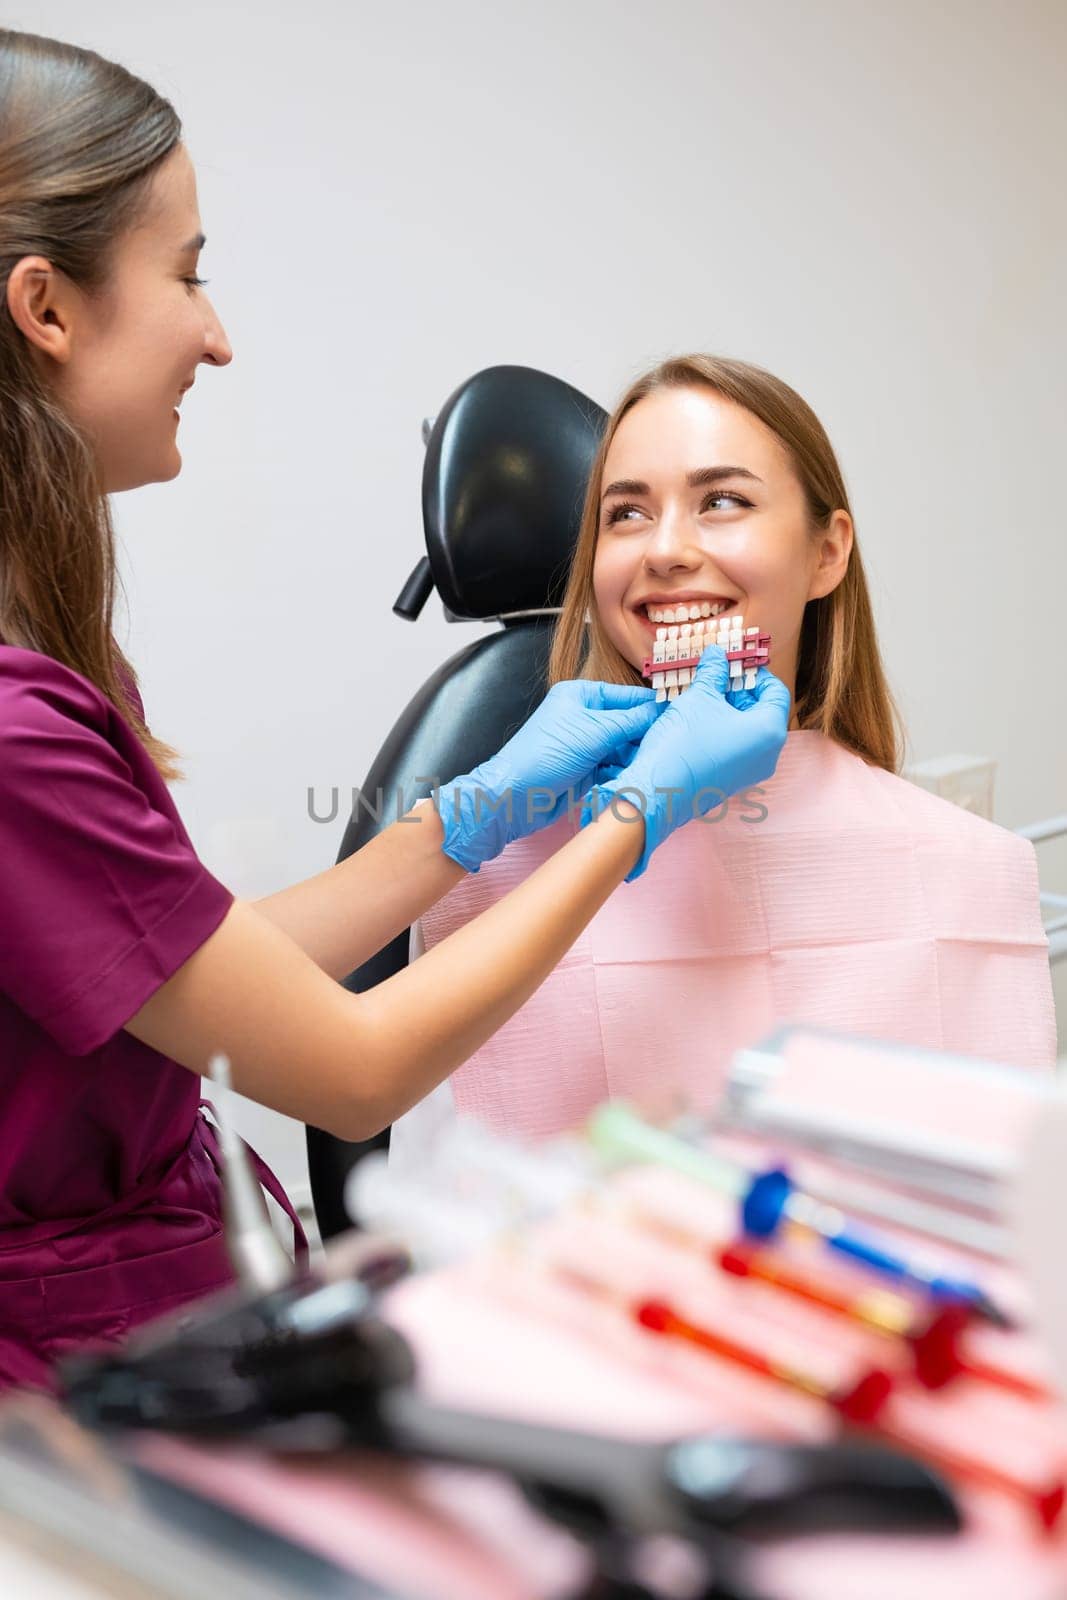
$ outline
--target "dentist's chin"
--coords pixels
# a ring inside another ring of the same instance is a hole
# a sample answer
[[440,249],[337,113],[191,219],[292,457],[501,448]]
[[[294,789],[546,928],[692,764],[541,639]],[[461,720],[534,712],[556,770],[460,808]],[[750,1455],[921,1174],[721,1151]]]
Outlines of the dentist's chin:
[[158,473],[153,481],[160,482],[167,482],[172,480],[180,474],[183,466],[183,459],[176,443],[172,442]]

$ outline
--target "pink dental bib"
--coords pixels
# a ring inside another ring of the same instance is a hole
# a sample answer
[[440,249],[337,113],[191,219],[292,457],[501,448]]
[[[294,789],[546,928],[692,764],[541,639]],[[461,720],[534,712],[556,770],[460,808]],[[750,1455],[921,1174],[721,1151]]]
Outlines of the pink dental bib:
[[[1056,1057],[1056,1031],[1046,941],[1040,918],[1033,845],[874,766],[813,730],[790,733],[774,776],[761,789],[733,799],[719,821],[691,821],[665,842],[640,880],[620,886],[540,989],[450,1080],[455,1109],[502,1131],[543,1137],[578,1123],[604,1098],[627,1097],[651,1104],[680,1099],[701,1109],[717,1100],[733,1054],[784,1022],[805,1023],[1036,1067],[1051,1067]],[[421,920],[427,949],[497,901],[565,843],[577,826],[569,818],[512,847],[461,884]]]

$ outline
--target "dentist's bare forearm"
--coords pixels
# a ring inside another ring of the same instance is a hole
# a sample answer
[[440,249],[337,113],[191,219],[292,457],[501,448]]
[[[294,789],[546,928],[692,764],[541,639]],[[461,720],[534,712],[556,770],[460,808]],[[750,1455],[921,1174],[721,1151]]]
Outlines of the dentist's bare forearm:
[[217,929],[125,1023],[128,1033],[195,1073],[203,1073],[216,1052],[229,1057],[236,1086],[263,1104],[351,1140],[364,1139],[415,1103],[482,1044],[530,997],[634,864],[644,844],[644,824],[639,812],[624,821],[609,809],[507,896],[393,978],[362,994],[351,993],[323,973],[310,957],[248,902],[234,901]]
[[359,997],[362,1019],[381,1047],[373,1052],[375,1083],[369,1092],[382,1106],[382,1126],[400,1115],[479,1048],[537,989],[638,860],[645,841],[642,815],[621,802],[615,815],[610,807],[505,897],[398,974]]
[[255,909],[291,938],[322,970],[340,981],[405,930],[466,875],[465,870],[442,853],[443,830],[439,815],[428,800],[416,805],[405,820],[393,824],[346,860],[309,879],[254,902]]

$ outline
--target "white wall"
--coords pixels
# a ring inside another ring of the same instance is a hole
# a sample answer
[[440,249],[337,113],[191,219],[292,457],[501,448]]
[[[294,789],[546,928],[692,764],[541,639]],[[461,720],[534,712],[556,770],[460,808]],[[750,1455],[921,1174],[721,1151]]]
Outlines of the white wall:
[[[175,100],[200,174],[206,274],[237,353],[227,372],[203,371],[182,412],[183,477],[119,500],[132,619],[128,637],[155,730],[185,751],[189,780],[177,797],[206,861],[241,894],[262,894],[328,866],[343,832],[308,820],[305,790],[358,784],[399,709],[435,665],[477,631],[443,623],[436,601],[415,628],[392,617],[390,605],[421,548],[419,423],[472,371],[505,360],[545,367],[608,404],[631,376],[662,355],[699,347],[757,360],[795,384],[823,415],[850,481],[889,669],[910,726],[914,759],[957,749],[999,760],[998,819],[1009,825],[1067,808],[1066,697],[1059,641],[1067,583],[1062,469],[1067,393],[1064,303],[1067,12],[1059,0],[814,0],[541,0],[528,4],[305,1],[298,8],[189,0],[168,9],[134,0],[5,0],[4,21],[72,39],[119,58]],[[300,1180],[303,1143],[293,1130],[256,1125],[257,1138],[292,1184]],[[391,684],[361,682],[360,657],[383,648],[397,655]]]

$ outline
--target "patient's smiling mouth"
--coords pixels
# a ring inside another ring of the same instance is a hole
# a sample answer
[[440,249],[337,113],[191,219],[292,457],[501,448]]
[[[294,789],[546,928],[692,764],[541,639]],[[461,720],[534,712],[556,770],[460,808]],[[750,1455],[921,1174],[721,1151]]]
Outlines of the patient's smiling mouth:
[[658,599],[640,602],[633,609],[649,624],[677,623],[717,617],[732,610],[738,603],[736,599],[723,597],[704,597],[685,595],[666,600]]

